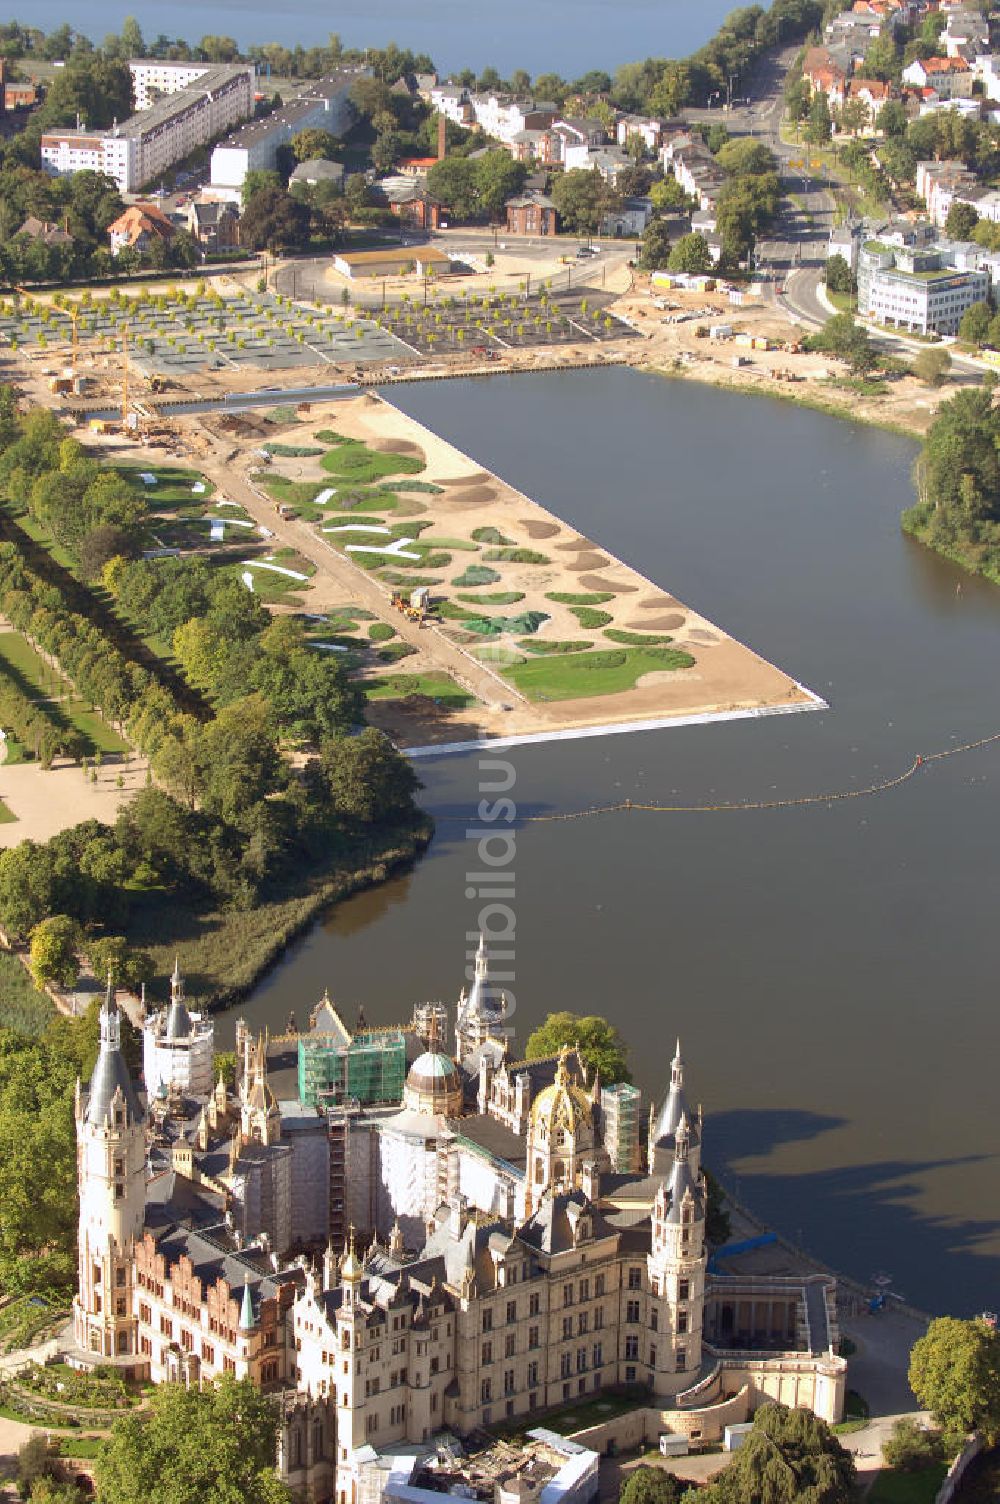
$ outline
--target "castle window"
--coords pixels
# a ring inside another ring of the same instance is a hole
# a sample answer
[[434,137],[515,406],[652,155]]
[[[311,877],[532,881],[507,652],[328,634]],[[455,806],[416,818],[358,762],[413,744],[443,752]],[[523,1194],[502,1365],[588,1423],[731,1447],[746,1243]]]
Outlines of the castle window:
[[540,1344],[539,1339],[539,1326],[531,1326],[529,1329],[529,1338],[528,1343],[529,1349],[538,1348]]
[[537,1316],[540,1311],[540,1295],[537,1291],[531,1293],[529,1299],[529,1316]]
[[92,1273],[93,1283],[98,1286],[102,1280],[102,1270],[100,1265],[94,1263]]
[[573,1284],[568,1283],[563,1286],[563,1303],[565,1307],[573,1304],[574,1296]]
[[599,1274],[595,1276],[595,1297],[602,1297],[605,1293],[605,1278],[604,1274]]
[[650,1313],[650,1328],[653,1332],[658,1330],[658,1312],[654,1307]]
[[127,1303],[125,1298],[121,1297],[116,1300],[116,1315],[119,1317],[125,1317],[127,1313]]
[[676,1327],[678,1334],[685,1334],[688,1329],[688,1316],[686,1311],[682,1311],[678,1313]]
[[625,1340],[625,1359],[628,1361],[637,1361],[639,1356],[639,1340],[637,1336],[628,1336]]
[[642,1286],[642,1271],[641,1266],[630,1266],[628,1273],[628,1290],[641,1290]]
[[[528,1364],[527,1375],[527,1381],[530,1387],[536,1386],[538,1382],[538,1363],[534,1361]],[[531,1408],[534,1409],[534,1401],[532,1399]]]
[[625,1381],[628,1385],[634,1383],[636,1378],[636,1369],[632,1365],[625,1368]]
[[581,1302],[589,1300],[590,1296],[590,1290],[589,1279],[581,1279],[579,1287],[579,1298]]
[[604,1314],[603,1310],[603,1306],[598,1306],[594,1312],[594,1329],[599,1330],[603,1328],[603,1318]]
[[578,1373],[586,1371],[587,1365],[587,1353],[586,1348],[582,1347],[577,1350],[576,1359],[576,1368]]
[[572,1317],[568,1316],[563,1318],[562,1329],[562,1335],[564,1341],[571,1338],[573,1334],[573,1322]]
[[510,1332],[505,1338],[505,1357],[513,1357],[516,1349],[516,1335]]
[[515,1376],[513,1370],[506,1370],[504,1376],[504,1391],[505,1395],[513,1394],[515,1389]]
[[493,1314],[492,1309],[487,1309],[483,1312],[482,1323],[482,1329],[483,1333],[492,1331],[493,1323]]
[[686,1364],[686,1350],[683,1348],[678,1348],[676,1356],[676,1365],[677,1371],[684,1371]]
[[116,1286],[120,1288],[125,1286],[126,1282],[126,1271],[124,1267],[119,1267],[116,1271]]
[[571,1356],[568,1352],[561,1355],[560,1366],[561,1377],[565,1379],[569,1377],[571,1372]]
[[689,1281],[685,1279],[678,1282],[678,1300],[685,1303],[689,1298]]
[[636,1300],[628,1300],[626,1306],[626,1322],[632,1324],[638,1323],[640,1318],[640,1302]]
[[603,1360],[602,1343],[594,1343],[592,1351],[592,1360],[594,1368],[599,1368],[602,1364]]
[[651,1345],[649,1352],[649,1366],[654,1369],[656,1362],[657,1350],[655,1345]]
[[506,1319],[508,1324],[516,1322],[517,1318],[517,1312],[516,1301],[508,1301],[506,1308]]
[[484,1342],[482,1346],[482,1361],[484,1364],[488,1364],[492,1362],[492,1342]]
[[490,1378],[484,1378],[481,1383],[481,1402],[483,1405],[490,1403],[492,1395],[492,1383]]
[[586,1334],[588,1330],[589,1320],[587,1312],[581,1312],[578,1318],[578,1331],[580,1335]]
[[651,1291],[654,1296],[659,1296],[660,1292],[660,1282],[659,1277],[654,1276],[651,1281]]

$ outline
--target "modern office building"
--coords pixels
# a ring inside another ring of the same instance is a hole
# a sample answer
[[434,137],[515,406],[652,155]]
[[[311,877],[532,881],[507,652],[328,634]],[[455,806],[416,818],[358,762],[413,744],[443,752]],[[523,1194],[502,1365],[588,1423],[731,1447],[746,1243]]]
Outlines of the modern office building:
[[958,269],[946,246],[898,247],[870,239],[861,248],[858,266],[858,307],[860,315],[910,333],[956,335],[963,315],[973,304],[987,299],[990,287],[989,273],[982,268]]

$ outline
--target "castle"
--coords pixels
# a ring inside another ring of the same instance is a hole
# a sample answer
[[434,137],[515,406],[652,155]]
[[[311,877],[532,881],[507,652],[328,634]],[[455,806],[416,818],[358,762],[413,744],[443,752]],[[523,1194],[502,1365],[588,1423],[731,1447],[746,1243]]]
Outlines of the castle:
[[687,1098],[680,1044],[674,1052],[667,1091],[643,1134],[637,1089],[602,1085],[571,1049],[545,1060],[513,1060],[482,941],[470,990],[458,999],[453,1056],[441,1044],[449,1010],[439,1003],[417,1005],[411,1023],[395,1029],[348,1028],[328,996],[313,1011],[308,1032],[266,1041],[238,1025],[236,1085],[213,1081],[214,1025],[188,1006],[176,967],[168,1007],[143,1019],[145,1093],[140,1095],[124,1062],[118,1008],[110,986],[102,1011],[99,1055],[87,1093],[78,1087],[79,1271],[70,1362],[114,1365],[137,1378],[203,1383],[225,1373],[249,1378],[277,1397],[282,1409],[280,1472],[301,1499],[351,1504],[370,1498],[372,1460],[448,1432],[464,1436],[615,1388],[633,1386],[660,1428],[711,1441],[769,1397],[840,1419],[846,1364],[836,1354],[836,1290],[829,1275],[744,1276],[715,1269],[706,1244],[707,1187],[701,1167],[703,1117]]

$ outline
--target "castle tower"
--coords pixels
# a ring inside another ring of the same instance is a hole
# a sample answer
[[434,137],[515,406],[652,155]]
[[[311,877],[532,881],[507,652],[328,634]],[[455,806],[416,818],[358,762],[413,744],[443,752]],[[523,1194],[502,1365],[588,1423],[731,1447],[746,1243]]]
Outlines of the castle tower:
[[674,1156],[670,1176],[659,1186],[653,1205],[651,1251],[648,1259],[650,1342],[649,1362],[655,1395],[672,1395],[690,1386],[701,1367],[705,1277],[707,1262],[705,1239],[706,1193],[704,1180],[692,1166],[690,1156],[690,1129],[684,1114],[676,1126]]
[[650,1173],[668,1175],[672,1173],[676,1130],[683,1116],[687,1119],[689,1135],[688,1153],[692,1175],[697,1179],[700,1168],[701,1131],[701,1113],[692,1114],[684,1091],[684,1065],[679,1038],[671,1065],[669,1089],[658,1111],[651,1111],[648,1142],[648,1160]]
[[86,1100],[77,1085],[76,1104],[77,1169],[79,1198],[78,1287],[73,1305],[75,1341],[80,1348],[103,1359],[137,1356],[137,1341],[132,1280],[134,1245],[142,1233],[145,1203],[145,1114],[137,1096],[121,1048],[120,1018],[110,979],[100,1018],[100,1048]]
[[468,994],[462,989],[458,1003],[456,1023],[456,1059],[465,1061],[493,1032],[502,1029],[504,1022],[504,1011],[492,996],[494,990],[489,981],[489,967],[484,935],[481,933],[475,960],[474,978]]
[[147,1093],[151,1099],[159,1095],[161,1086],[171,1093],[200,1100],[207,1098],[212,1091],[214,1067],[214,1023],[199,1012],[189,1012],[185,997],[184,980],[179,967],[176,959],[171,981],[170,1006],[149,1016],[143,1024],[143,1072]]

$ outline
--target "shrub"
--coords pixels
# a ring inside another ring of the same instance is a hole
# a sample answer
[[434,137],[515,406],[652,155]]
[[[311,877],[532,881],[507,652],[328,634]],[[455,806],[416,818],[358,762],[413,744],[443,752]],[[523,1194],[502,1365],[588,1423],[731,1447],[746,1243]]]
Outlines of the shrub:
[[585,629],[596,629],[605,626],[613,620],[612,614],[586,606],[571,607],[571,612],[577,619],[581,627]]
[[488,585],[497,582],[502,578],[499,573],[485,566],[476,564],[468,566],[462,574],[452,579],[451,584],[459,588]]
[[669,644],[673,639],[669,634],[643,633],[610,627],[605,629],[604,636],[617,643],[634,646],[651,646]]
[[499,529],[494,526],[486,526],[473,529],[470,536],[473,541],[497,545],[511,546],[514,540],[505,537]]
[[395,636],[395,629],[387,623],[377,621],[371,624],[368,629],[368,637],[373,642],[385,642]]
[[545,598],[556,603],[583,606],[589,605],[597,606],[614,599],[614,592],[591,593],[548,592]]
[[911,1418],[905,1417],[895,1422],[891,1435],[882,1445],[883,1460],[886,1466],[907,1473],[922,1471],[944,1460],[943,1438],[939,1432],[926,1430]]
[[394,663],[417,652],[416,647],[409,643],[400,641],[390,643],[378,650],[376,656],[382,663]]
[[512,547],[500,547],[486,550],[483,555],[484,560],[491,561],[500,561],[524,564],[547,564],[551,562],[547,555],[528,548]]
[[552,655],[582,651],[590,648],[593,644],[588,640],[540,641],[528,639],[521,639],[518,644],[520,648],[538,655]]

